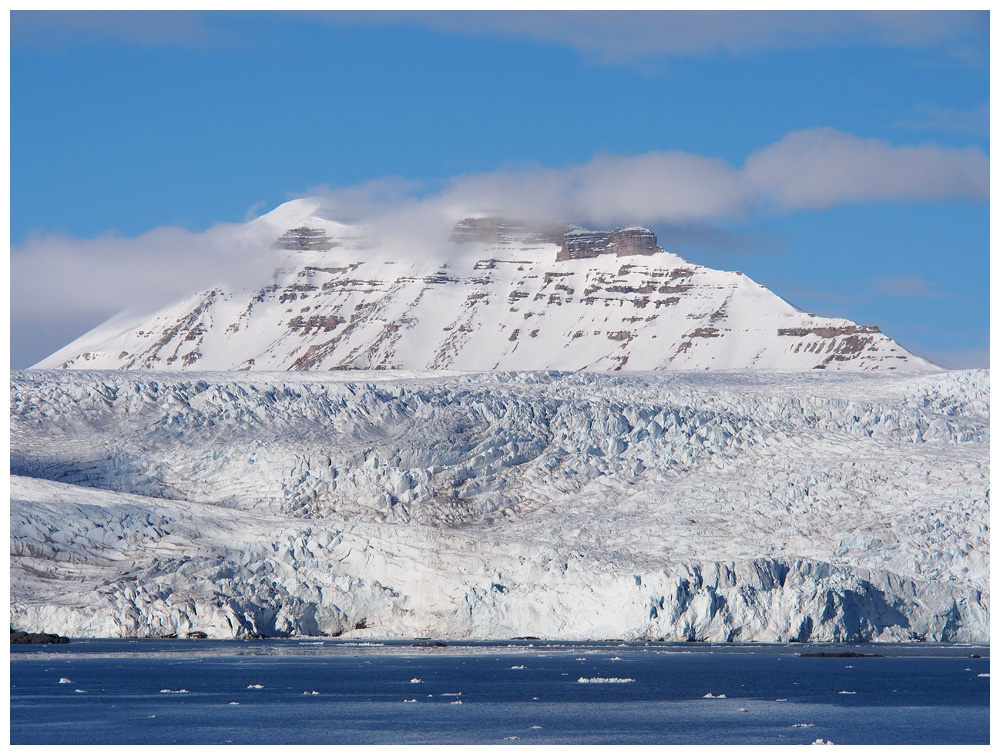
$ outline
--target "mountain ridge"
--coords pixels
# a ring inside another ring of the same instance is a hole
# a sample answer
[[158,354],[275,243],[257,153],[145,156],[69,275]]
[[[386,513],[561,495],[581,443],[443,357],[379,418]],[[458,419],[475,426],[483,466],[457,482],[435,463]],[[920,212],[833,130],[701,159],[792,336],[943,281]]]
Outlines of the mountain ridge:
[[724,272],[693,264],[659,246],[654,232],[635,226],[604,231],[541,224],[533,226],[489,215],[462,218],[450,227],[450,234],[420,254],[417,243],[381,240],[374,231],[325,218],[321,199],[292,201],[242,227],[272,248],[276,270],[268,283],[242,291],[216,286],[146,316],[113,318],[37,364],[35,368],[261,370],[413,369],[418,370],[581,370],[598,371],[736,369],[932,370],[936,367],[910,354],[873,326],[807,314],[739,272]]

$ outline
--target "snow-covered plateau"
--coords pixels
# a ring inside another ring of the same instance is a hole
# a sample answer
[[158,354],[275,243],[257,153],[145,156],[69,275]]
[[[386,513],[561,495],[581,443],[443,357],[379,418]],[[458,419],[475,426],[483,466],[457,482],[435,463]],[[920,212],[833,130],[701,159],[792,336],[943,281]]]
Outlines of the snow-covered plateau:
[[738,641],[989,641],[989,372],[863,373],[735,371],[601,373],[544,371],[475,373],[353,372],[244,373],[29,370],[11,376],[11,626],[78,637],[159,637],[202,632],[212,637],[323,635],[367,639],[388,637],[626,639]]

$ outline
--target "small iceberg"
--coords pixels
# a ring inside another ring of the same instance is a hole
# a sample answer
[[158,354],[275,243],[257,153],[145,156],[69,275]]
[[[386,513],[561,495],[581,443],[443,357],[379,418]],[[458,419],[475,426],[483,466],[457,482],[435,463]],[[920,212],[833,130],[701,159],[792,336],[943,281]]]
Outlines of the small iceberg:
[[67,684],[74,683],[69,679],[65,677],[60,678],[60,679],[58,683],[63,684]]
[[826,741],[821,738],[817,739],[810,744],[817,745],[832,745],[835,744],[831,741]]
[[526,668],[524,665],[516,665],[511,667],[511,670],[522,670]]
[[791,728],[805,728],[814,727],[815,725],[811,723],[799,723],[791,725]]
[[403,702],[406,703],[414,703],[418,702],[417,699],[413,698],[415,699],[404,699]]
[[411,678],[410,683],[422,683],[423,680],[419,678]]
[[162,694],[187,694],[189,690],[183,689],[176,690],[166,689],[161,689],[160,692]]
[[636,681],[632,678],[604,677],[590,677],[592,678],[578,677],[578,683],[628,683]]
[[727,696],[723,693],[714,696],[711,692],[704,694],[703,699],[723,699]]
[[456,700],[454,701],[453,701],[449,704],[456,705],[460,705],[464,703],[460,700]]
[[987,673],[981,673],[977,675],[977,678],[989,678],[991,674]]
[[857,693],[854,691],[845,691],[843,690],[838,693],[839,694],[848,694],[852,695]]
[[263,685],[257,684],[250,684],[252,685],[248,685],[247,689],[264,689]]

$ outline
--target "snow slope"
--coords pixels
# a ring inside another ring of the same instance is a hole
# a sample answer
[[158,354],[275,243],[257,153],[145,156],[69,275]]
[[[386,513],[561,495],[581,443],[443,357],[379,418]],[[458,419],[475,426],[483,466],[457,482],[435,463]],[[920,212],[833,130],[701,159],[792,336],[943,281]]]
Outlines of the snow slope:
[[218,637],[318,634],[364,637],[514,637],[748,640],[901,640],[988,641],[989,375],[985,371],[921,374],[786,373],[761,371],[679,373],[157,373],[73,370],[13,372],[11,392],[11,623],[15,628],[77,636],[161,636],[199,631]]
[[193,370],[334,370],[339,369],[494,370],[682,370],[739,368],[861,370],[934,370],[873,327],[804,313],[739,272],[725,272],[694,265],[660,248],[651,232],[636,227],[611,232],[533,231],[492,218],[462,219],[450,235],[429,246],[377,237],[373,231],[346,226],[324,217],[319,199],[291,201],[240,229],[241,240],[274,243],[275,274],[252,290],[233,290],[219,285],[147,315],[115,317],[35,366],[45,368]]

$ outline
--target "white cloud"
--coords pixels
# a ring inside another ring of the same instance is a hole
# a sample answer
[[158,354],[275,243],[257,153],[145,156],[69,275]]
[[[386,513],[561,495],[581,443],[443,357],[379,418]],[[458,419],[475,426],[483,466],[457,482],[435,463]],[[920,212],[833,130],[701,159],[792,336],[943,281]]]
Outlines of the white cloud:
[[28,44],[48,50],[60,49],[70,45],[104,43],[110,40],[135,46],[160,48],[171,47],[228,46],[232,42],[227,36],[213,29],[209,13],[186,10],[15,10],[10,13],[11,43],[16,44]]
[[[929,46],[952,42],[986,47],[989,34],[989,11],[816,11],[704,10],[602,11],[557,10],[443,11],[396,11],[310,11],[272,14],[280,21],[302,17],[340,27],[411,24],[446,33],[523,37],[568,46],[602,63],[625,63],[667,55],[695,55],[867,44],[902,46]],[[232,47],[253,36],[253,29],[240,24],[251,15],[244,12],[63,10],[59,11],[12,11],[10,40],[53,49],[81,43],[115,42],[147,47],[190,46]]]
[[746,162],[743,175],[755,193],[782,208],[791,210],[823,208],[838,204],[872,201],[899,201],[940,199],[960,197],[982,200],[989,198],[989,158],[978,146],[959,149],[930,144],[897,147],[879,140],[861,138],[829,128],[815,128],[791,133],[778,142],[754,153]]
[[11,311],[19,317],[48,317],[61,314],[71,318],[77,313],[110,315],[130,306],[152,307],[215,285],[240,286],[256,282],[273,271],[273,254],[269,247],[273,240],[264,237],[257,229],[235,224],[221,224],[200,233],[173,227],[160,227],[134,238],[106,236],[85,240],[59,235],[35,235],[11,253]]
[[462,11],[410,12],[388,11],[363,13],[323,12],[310,14],[337,25],[393,23],[407,22],[450,33],[522,36],[569,46],[604,62],[618,63],[664,55],[710,54],[719,52],[738,53],[770,49],[795,49],[869,43],[908,46],[934,45],[953,40],[975,37],[984,43],[988,39],[989,13],[969,11],[767,11],[750,10],[550,11]]
[[741,168],[724,161],[681,152],[652,152],[634,156],[600,155],[585,164],[571,168],[506,171],[457,178],[440,198],[466,211],[487,208],[519,218],[538,217],[599,224],[704,222],[738,218],[763,209],[790,211],[861,202],[931,200],[959,198],[989,199],[989,157],[979,148],[956,149],[937,145],[895,146],[879,140],[863,139],[828,127],[795,132],[752,154]]

